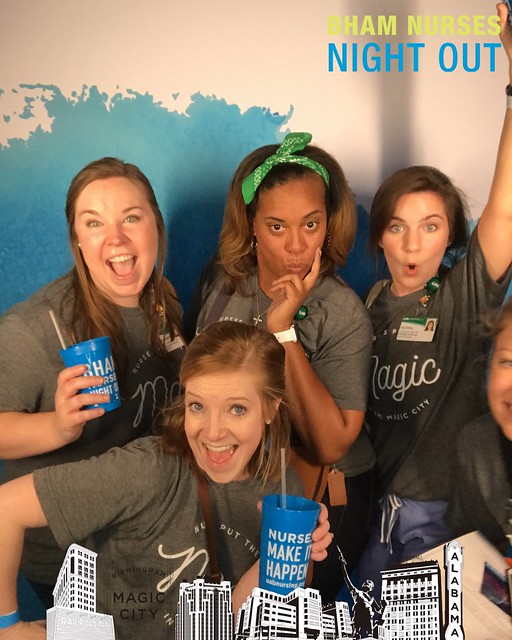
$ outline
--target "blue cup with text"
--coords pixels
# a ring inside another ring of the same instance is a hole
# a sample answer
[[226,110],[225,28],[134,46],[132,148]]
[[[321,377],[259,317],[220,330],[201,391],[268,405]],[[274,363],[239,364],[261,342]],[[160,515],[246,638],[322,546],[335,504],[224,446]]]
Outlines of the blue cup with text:
[[273,494],[263,497],[261,541],[260,550],[259,588],[285,595],[299,587],[304,587],[311,554],[312,534],[316,528],[321,506],[317,502],[298,496],[286,495],[286,509],[282,505],[282,495]]
[[108,394],[110,398],[109,402],[84,406],[84,410],[101,407],[107,412],[116,409],[121,405],[121,401],[111,348],[109,336],[104,336],[75,344],[59,351],[66,367],[85,364],[88,368],[84,376],[100,376],[104,378],[104,385],[85,388],[79,393],[102,394]]

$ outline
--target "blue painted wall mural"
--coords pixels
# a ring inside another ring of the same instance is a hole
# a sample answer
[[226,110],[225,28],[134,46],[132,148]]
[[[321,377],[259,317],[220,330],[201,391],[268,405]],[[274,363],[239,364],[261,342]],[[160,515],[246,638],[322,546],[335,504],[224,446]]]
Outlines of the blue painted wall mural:
[[57,86],[25,85],[21,89],[30,89],[33,96],[25,98],[26,106],[23,112],[10,117],[33,118],[34,102],[40,100],[52,121],[50,133],[37,126],[28,140],[12,139],[0,149],[0,208],[2,220],[0,311],[25,298],[45,283],[69,269],[71,264],[64,211],[66,190],[73,176],[88,162],[106,155],[114,155],[138,165],[150,178],[166,222],[169,246],[166,272],[185,302],[204,262],[214,252],[222,215],[225,194],[230,178],[241,158],[258,146],[281,140],[280,130],[291,115],[272,113],[266,108],[255,107],[242,114],[238,106],[227,104],[224,100],[195,94],[185,114],[172,112],[158,104],[150,95],[131,92],[130,97],[114,96],[110,99],[96,87],[85,87],[71,99],[65,98]]

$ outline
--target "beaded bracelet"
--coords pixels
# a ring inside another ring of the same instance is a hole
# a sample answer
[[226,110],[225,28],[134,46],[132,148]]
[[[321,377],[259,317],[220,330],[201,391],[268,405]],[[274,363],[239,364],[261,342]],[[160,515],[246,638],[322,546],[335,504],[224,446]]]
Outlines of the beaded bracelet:
[[21,620],[21,618],[18,609],[13,612],[5,615],[0,615],[0,629],[4,629],[14,625]]

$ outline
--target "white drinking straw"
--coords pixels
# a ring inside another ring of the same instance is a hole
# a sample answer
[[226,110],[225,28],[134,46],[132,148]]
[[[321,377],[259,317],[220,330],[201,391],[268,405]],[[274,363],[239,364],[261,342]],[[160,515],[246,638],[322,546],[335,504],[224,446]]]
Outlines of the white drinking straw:
[[283,509],[286,509],[286,452],[285,448],[281,448],[281,475],[282,503],[281,505]]
[[53,310],[50,310],[49,313],[60,342],[62,346],[62,350],[67,348],[64,340],[58,323],[54,313]]

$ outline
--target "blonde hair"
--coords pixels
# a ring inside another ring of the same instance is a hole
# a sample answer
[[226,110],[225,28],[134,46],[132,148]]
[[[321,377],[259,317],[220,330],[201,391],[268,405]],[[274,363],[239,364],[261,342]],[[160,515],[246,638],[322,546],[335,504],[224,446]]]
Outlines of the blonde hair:
[[[219,260],[225,271],[226,287],[228,292],[238,291],[243,294],[243,285],[248,275],[257,264],[256,257],[251,250],[253,235],[252,227],[257,210],[259,193],[294,180],[317,175],[312,169],[299,164],[284,163],[273,167],[258,188],[252,202],[246,206],[242,196],[242,181],[267,158],[277,151],[280,145],[267,145],[253,151],[240,164],[233,177],[227,196],[219,244]],[[357,220],[354,200],[347,181],[341,168],[335,158],[322,149],[313,145],[307,145],[304,150],[295,154],[307,157],[319,163],[328,171],[330,178],[330,186],[325,185],[325,201],[327,216],[327,240],[323,246],[320,273],[333,276],[336,267],[344,266],[355,239]]]
[[[283,401],[285,391],[284,350],[273,335],[256,327],[232,321],[223,321],[210,325],[190,343],[189,348],[182,362],[180,374],[180,383],[186,388],[188,381],[197,376],[212,375],[225,372],[248,371],[253,375],[261,402],[265,420],[273,417],[267,426],[258,448],[247,465],[247,471],[251,477],[260,476],[263,482],[270,480],[277,481],[280,476],[280,448],[289,448],[290,421],[289,412]],[[183,395],[173,401],[164,413],[162,443],[163,450],[192,460],[192,453],[186,437],[184,425],[185,417],[185,407]],[[280,403],[274,415],[276,401]]]

